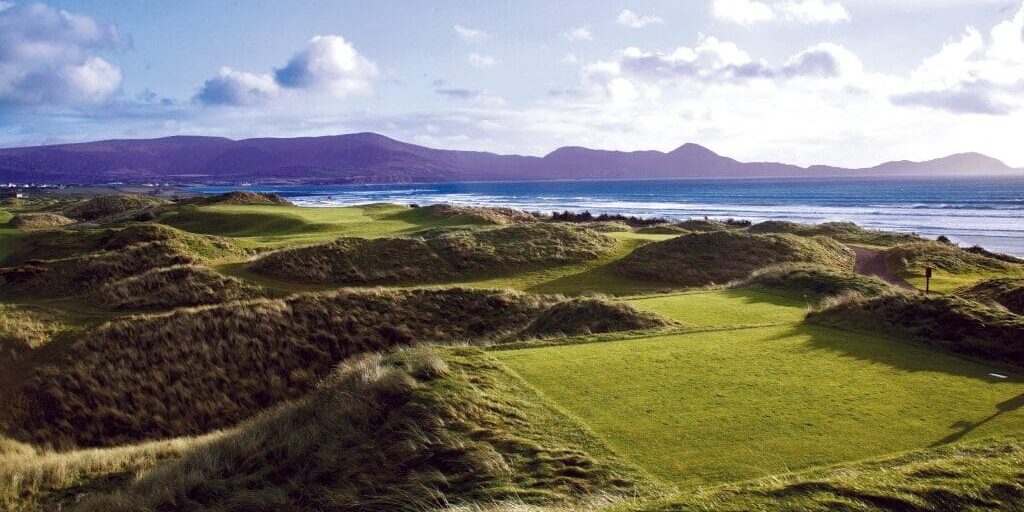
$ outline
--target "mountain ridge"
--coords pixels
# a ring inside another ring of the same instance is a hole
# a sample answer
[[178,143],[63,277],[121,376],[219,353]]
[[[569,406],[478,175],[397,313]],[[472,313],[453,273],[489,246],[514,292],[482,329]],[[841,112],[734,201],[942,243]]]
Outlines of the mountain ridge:
[[261,137],[235,140],[222,137],[179,135],[149,139],[114,139],[90,142],[0,149],[0,182],[63,184],[143,183],[151,182],[220,184],[249,183],[376,183],[466,181],[704,178],[966,176],[997,174],[1012,175],[1021,172],[994,158],[978,153],[960,153],[925,161],[898,160],[864,168],[847,168],[824,165],[800,166],[776,162],[742,162],[690,141],[668,152],[654,150],[620,151],[571,146],[560,147],[543,156],[533,156],[432,148],[404,142],[371,131],[348,134],[289,138]]

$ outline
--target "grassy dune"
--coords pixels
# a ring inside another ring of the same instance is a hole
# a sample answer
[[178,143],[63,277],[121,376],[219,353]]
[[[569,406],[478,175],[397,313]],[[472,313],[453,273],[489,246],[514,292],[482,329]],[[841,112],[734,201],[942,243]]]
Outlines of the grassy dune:
[[1024,277],[1024,265],[1009,262],[968,251],[955,246],[936,242],[925,241],[900,245],[888,250],[886,254],[887,265],[892,272],[905,279],[919,289],[925,289],[925,267],[932,267],[934,271],[930,286],[931,290],[944,293],[952,292],[959,288],[970,286],[984,280],[1003,277]]
[[805,298],[809,300],[815,300],[852,293],[864,296],[874,296],[894,292],[893,287],[887,283],[875,278],[857,275],[851,272],[845,272],[819,265],[797,264],[789,264],[769,267],[758,270],[740,284],[739,286],[759,288],[779,293],[784,293]]
[[955,295],[991,305],[997,305],[1019,315],[1024,315],[1024,278],[999,278],[980,282],[968,288],[956,290]]
[[688,286],[701,286],[713,284],[724,284],[747,277],[755,270],[769,265],[783,263],[811,263],[852,271],[854,258],[852,251],[827,237],[804,238],[789,234],[777,235],[757,235],[727,231],[717,231],[705,233],[694,233],[643,246],[621,260],[615,269],[620,273],[627,276]]
[[[174,436],[199,434],[228,426],[281,401],[300,397],[314,387],[333,365],[352,355],[424,342],[481,344],[559,334],[643,329],[664,325],[660,319],[617,305],[593,301],[566,306],[559,297],[449,289],[432,291],[372,291],[298,295],[286,299],[243,302],[115,321],[80,335],[80,340],[57,359],[34,369],[22,386],[22,410],[15,411],[16,437],[59,446],[95,446]],[[551,315],[573,321],[552,324]]]
[[[114,496],[94,496],[79,509],[111,511],[150,509],[221,510],[227,508],[251,510],[418,510],[453,505],[510,500],[538,503],[577,501],[589,494],[627,492],[636,489],[636,474],[616,460],[588,433],[542,405],[505,374],[499,366],[476,350],[404,350],[389,356],[371,355],[350,360],[338,367],[312,395],[259,417],[175,462],[152,471]],[[605,460],[594,459],[591,449]]]
[[873,230],[862,228],[851,222],[830,222],[818,224],[802,224],[784,221],[766,221],[749,227],[748,232],[766,234],[772,233],[781,235],[785,233],[808,237],[819,236],[827,236],[835,240],[845,243],[874,246],[891,246],[899,244],[920,241],[919,237],[913,235]]
[[321,283],[354,284],[421,282],[449,280],[468,275],[502,275],[527,267],[546,267],[591,260],[611,250],[616,243],[613,239],[593,231],[573,226],[534,223],[487,229],[437,229],[412,237],[370,239],[347,237],[325,244],[277,251],[257,259],[248,268],[254,272],[290,281]]

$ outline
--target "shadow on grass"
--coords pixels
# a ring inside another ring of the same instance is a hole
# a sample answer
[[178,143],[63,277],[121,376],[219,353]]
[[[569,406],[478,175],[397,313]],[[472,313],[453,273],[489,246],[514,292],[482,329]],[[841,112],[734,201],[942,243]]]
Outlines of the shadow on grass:
[[996,411],[988,417],[974,422],[966,420],[959,421],[949,427],[959,429],[959,430],[937,441],[929,446],[933,448],[958,441],[965,436],[977,428],[995,419],[1005,413],[1011,412],[1024,407],[1024,393],[1015,397],[1000,403],[996,405]]
[[[808,350],[824,350],[865,361],[883,364],[898,370],[908,372],[935,372],[971,378],[993,383],[1023,383],[1024,379],[1018,374],[996,363],[969,360],[954,354],[938,351],[911,340],[904,340],[882,335],[845,331],[823,326],[800,323],[771,339],[776,340],[795,336],[809,336],[806,346]],[[998,373],[1006,377],[996,380],[990,373]]]

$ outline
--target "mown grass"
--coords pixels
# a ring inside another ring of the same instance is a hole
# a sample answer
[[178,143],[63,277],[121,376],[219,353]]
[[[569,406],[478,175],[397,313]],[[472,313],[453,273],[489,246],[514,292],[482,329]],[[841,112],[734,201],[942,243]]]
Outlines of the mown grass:
[[687,292],[628,299],[628,303],[639,309],[651,312],[688,325],[703,327],[712,327],[788,323],[799,322],[808,312],[808,302],[802,298],[769,293],[762,291],[747,289],[726,289],[728,290]]
[[496,357],[607,440],[614,448],[664,481],[690,486],[734,481],[992,435],[1024,431],[1024,385],[1018,375],[1002,381],[987,376],[993,369],[918,347],[884,338],[794,324],[750,329],[735,329],[580,345],[571,345],[495,352]]

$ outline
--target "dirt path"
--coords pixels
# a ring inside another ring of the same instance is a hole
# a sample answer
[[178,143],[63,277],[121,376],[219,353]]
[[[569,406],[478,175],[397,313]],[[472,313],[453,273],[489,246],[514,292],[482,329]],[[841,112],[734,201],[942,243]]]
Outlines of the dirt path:
[[885,260],[884,252],[855,246],[849,246],[856,253],[855,272],[860,275],[873,276],[896,286],[907,289],[913,289],[913,286],[903,279],[891,273],[888,269]]

